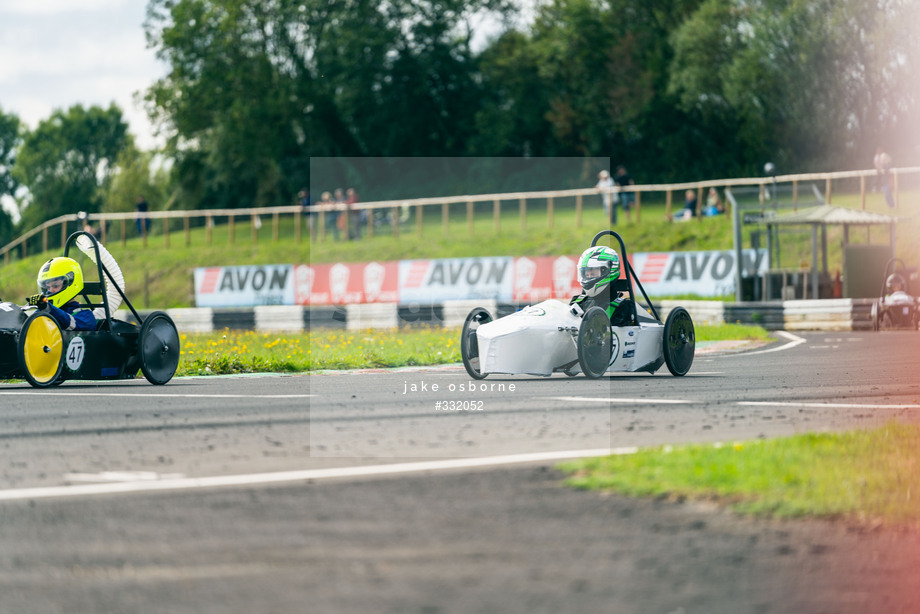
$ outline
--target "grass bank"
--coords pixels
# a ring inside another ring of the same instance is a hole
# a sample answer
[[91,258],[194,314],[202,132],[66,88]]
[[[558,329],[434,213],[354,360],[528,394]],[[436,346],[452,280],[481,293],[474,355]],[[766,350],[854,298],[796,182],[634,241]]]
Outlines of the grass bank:
[[700,445],[650,448],[633,455],[613,456],[561,463],[560,468],[571,474],[566,483],[576,488],[610,491],[636,496],[663,496],[718,501],[741,513],[763,516],[840,518],[859,522],[920,523],[920,426],[892,423],[880,428],[832,434],[811,434],[722,446]]
[[[146,247],[132,233],[124,245],[115,237],[106,243],[126,275],[127,294],[136,307],[161,309],[194,306],[193,268],[224,265],[288,264],[482,256],[579,255],[597,231],[606,227],[599,200],[585,199],[582,223],[578,228],[573,199],[558,199],[551,222],[545,206],[531,205],[523,226],[516,206],[503,207],[498,230],[490,205],[477,206],[472,232],[467,226],[464,206],[453,207],[445,234],[440,214],[432,210],[424,216],[421,231],[412,217],[396,238],[387,227],[381,228],[373,238],[364,237],[355,250],[356,242],[326,240],[312,243],[296,240],[292,218],[280,219],[276,241],[272,224],[267,222],[253,234],[248,221],[236,220],[233,234],[224,217],[209,233],[205,228],[190,228],[188,246],[182,233],[173,228],[168,248],[160,222],[154,223]],[[630,252],[731,249],[732,245],[731,219],[728,215],[680,223],[666,221],[664,200],[643,199],[641,221],[621,219],[615,229],[623,235]],[[13,261],[0,267],[0,298],[19,303],[35,292],[36,271],[46,259],[61,254],[59,246],[20,259],[18,253]],[[920,243],[913,240],[920,231],[920,191],[904,192],[901,199],[902,223],[897,224],[898,253],[910,266],[920,261]],[[810,262],[810,234],[805,230],[783,234],[781,265],[796,267],[803,261]],[[841,267],[842,227],[828,229],[829,265],[832,272]],[[877,228],[871,231],[853,231],[850,237],[851,242],[888,242],[888,228]],[[834,197],[835,204],[860,209],[859,194],[839,194]],[[871,194],[867,206],[868,210],[890,213],[879,194]],[[750,234],[764,227],[746,224],[743,229],[743,245],[751,246]],[[50,244],[59,243],[58,233],[50,233]]]

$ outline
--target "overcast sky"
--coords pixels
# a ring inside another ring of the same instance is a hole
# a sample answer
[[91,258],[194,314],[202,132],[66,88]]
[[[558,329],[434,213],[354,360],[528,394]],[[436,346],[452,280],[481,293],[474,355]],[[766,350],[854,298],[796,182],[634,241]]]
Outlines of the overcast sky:
[[32,129],[41,120],[50,116],[54,109],[65,109],[77,103],[106,107],[114,101],[121,109],[141,149],[150,149],[156,144],[144,111],[134,100],[135,93],[144,90],[167,71],[165,66],[156,59],[153,50],[147,49],[142,25],[147,4],[145,0],[0,0],[0,108],[7,113],[14,113]]

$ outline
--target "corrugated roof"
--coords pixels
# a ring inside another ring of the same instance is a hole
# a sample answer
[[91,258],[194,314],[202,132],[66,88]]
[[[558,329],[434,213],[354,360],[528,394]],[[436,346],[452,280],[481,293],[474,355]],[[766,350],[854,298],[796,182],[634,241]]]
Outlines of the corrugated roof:
[[897,222],[898,218],[882,214],[861,210],[846,208],[826,204],[804,209],[795,212],[782,215],[766,221],[768,225],[810,224],[833,225],[851,224],[856,225],[893,224]]

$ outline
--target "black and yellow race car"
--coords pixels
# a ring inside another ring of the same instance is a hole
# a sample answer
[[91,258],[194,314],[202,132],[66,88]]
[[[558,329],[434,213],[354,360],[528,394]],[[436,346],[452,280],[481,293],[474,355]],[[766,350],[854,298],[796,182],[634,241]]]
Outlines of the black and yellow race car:
[[[65,243],[63,254],[66,258],[74,246],[95,266],[98,281],[84,281],[78,296],[79,308],[92,309],[96,322],[96,330],[63,330],[55,318],[36,307],[42,300],[42,294],[29,297],[26,306],[0,301],[0,379],[25,379],[34,387],[56,386],[67,380],[114,380],[135,378],[139,370],[151,384],[162,385],[171,380],[177,369],[180,353],[180,342],[177,328],[168,314],[162,311],[154,311],[142,319],[124,293],[124,277],[114,258],[90,233],[79,231],[69,236]],[[122,301],[134,317],[135,322],[118,320],[112,316]]]

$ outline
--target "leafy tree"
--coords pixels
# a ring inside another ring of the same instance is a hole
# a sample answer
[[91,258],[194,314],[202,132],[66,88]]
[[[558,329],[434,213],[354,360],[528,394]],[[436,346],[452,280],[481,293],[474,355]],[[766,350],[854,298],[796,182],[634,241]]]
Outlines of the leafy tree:
[[[17,183],[12,174],[12,169],[15,163],[16,149],[20,140],[20,125],[19,118],[13,114],[5,114],[0,108],[0,198],[6,197],[13,198],[17,187]],[[12,218],[6,210],[0,207],[0,245],[7,243],[12,238],[14,227]]]
[[477,9],[503,6],[506,0],[395,0],[384,3],[368,0],[274,0],[150,0],[146,27],[150,43],[170,66],[170,73],[151,88],[147,98],[151,108],[172,130],[171,151],[176,158],[175,173],[184,198],[202,206],[246,206],[287,203],[300,187],[309,184],[309,156],[410,155],[440,155],[465,152],[478,99],[468,36],[460,27]]
[[120,212],[133,211],[136,205],[138,195],[144,195],[153,209],[163,209],[168,202],[169,180],[167,171],[161,168],[154,173],[152,169],[155,153],[138,151],[133,145],[129,145],[119,153],[114,163],[115,169],[107,183],[103,188],[102,212]]
[[35,130],[27,133],[18,154],[13,171],[14,176],[30,193],[22,209],[22,227],[30,228],[46,220],[63,214],[84,211],[91,213],[99,211],[102,203],[101,188],[109,180],[117,155],[132,142],[120,109],[112,103],[106,110],[94,105],[87,109],[78,104],[65,111],[57,110],[48,119],[41,121]]

